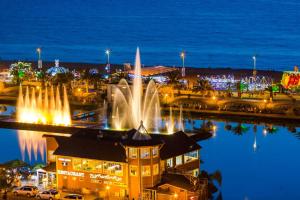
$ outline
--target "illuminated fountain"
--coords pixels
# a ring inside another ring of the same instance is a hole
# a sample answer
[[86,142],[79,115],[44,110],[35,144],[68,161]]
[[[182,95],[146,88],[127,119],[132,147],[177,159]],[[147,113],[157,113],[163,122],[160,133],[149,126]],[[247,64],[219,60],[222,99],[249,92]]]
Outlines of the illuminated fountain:
[[[28,86],[26,89],[25,98],[23,95],[22,87],[20,86],[18,101],[17,106],[17,122],[30,123],[48,124],[57,125],[62,125],[66,126],[71,125],[71,120],[69,104],[66,89],[67,88],[63,87],[63,98],[62,100],[59,91],[59,87],[56,88],[56,92],[54,94],[54,89],[52,86],[50,90],[50,95],[48,95],[48,88],[46,88],[44,92],[44,97],[41,89],[39,89],[37,93],[34,87],[32,90],[31,95]],[[39,95],[36,98],[36,93]]]
[[132,88],[130,87],[125,79],[121,80],[116,88],[114,93],[114,97],[112,119],[112,125],[114,129],[121,129],[135,127],[133,128],[138,128],[142,120],[143,124],[146,129],[153,132],[157,132],[159,129],[159,122],[161,118],[160,109],[160,105],[158,91],[154,81],[152,79],[147,86],[144,93],[143,89],[141,73],[141,66],[140,53],[137,47],[134,75]]

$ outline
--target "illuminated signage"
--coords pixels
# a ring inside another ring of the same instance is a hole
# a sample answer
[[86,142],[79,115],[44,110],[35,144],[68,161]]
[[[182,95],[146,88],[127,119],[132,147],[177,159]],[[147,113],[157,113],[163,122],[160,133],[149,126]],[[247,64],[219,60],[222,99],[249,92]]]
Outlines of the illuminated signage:
[[71,162],[71,160],[69,159],[61,158],[57,159],[60,161],[67,162]]
[[84,177],[84,173],[78,172],[69,171],[57,170],[57,173],[61,175],[73,176],[78,177]]
[[287,89],[296,88],[300,86],[300,73],[298,72],[284,72],[282,76],[282,78],[281,83],[283,87]]
[[118,182],[122,181],[122,178],[118,177],[119,176],[114,176],[102,174],[90,174],[90,178],[93,179],[100,179],[113,180]]

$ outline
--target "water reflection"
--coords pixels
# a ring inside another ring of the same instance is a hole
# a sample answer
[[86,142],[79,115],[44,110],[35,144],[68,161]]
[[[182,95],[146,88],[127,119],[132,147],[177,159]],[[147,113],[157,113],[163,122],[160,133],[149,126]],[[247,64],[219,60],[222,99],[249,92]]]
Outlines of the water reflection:
[[[255,124],[231,122],[210,121],[217,127],[216,131],[217,137],[199,142],[202,147],[201,152],[201,160],[205,161],[201,165],[201,170],[205,170],[210,173],[217,170],[221,171],[223,175],[222,194],[223,199],[245,199],[246,196],[249,199],[300,199],[300,194],[297,189],[300,176],[299,170],[300,166],[300,160],[298,159],[298,153],[300,150],[300,145],[299,140],[295,136],[299,135],[299,127],[288,127],[276,126],[269,124]],[[195,128],[201,128],[203,122],[208,120],[195,120],[193,127],[190,123],[186,123],[186,127],[191,131]],[[294,177],[288,176],[281,171],[288,171]]]
[[28,160],[29,162],[41,160],[44,161],[45,157],[46,145],[46,141],[44,137],[43,139],[43,132],[26,131],[22,130],[17,131],[19,146],[21,153],[22,159],[23,161]]

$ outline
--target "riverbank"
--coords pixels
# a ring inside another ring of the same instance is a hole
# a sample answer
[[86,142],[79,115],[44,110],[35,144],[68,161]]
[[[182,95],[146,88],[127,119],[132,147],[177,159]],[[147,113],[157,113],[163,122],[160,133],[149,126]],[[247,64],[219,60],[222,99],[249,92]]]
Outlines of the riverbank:
[[[231,121],[243,123],[268,124],[274,124],[284,126],[289,125],[293,125],[297,127],[300,127],[300,116],[291,115],[291,116],[287,115],[275,114],[255,113],[237,112],[224,111],[212,110],[202,110],[185,108],[184,110],[183,108],[183,114],[187,116],[187,118],[200,119],[202,118],[207,119],[225,121]],[[162,108],[165,112],[169,112],[169,107],[162,107]],[[172,110],[179,113],[180,109],[178,108],[173,108]]]

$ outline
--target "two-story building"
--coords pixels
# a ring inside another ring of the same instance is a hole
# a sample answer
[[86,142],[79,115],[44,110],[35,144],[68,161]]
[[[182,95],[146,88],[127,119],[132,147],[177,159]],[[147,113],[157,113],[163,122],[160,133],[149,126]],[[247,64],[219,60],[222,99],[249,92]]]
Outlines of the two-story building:
[[193,183],[194,177],[198,175],[200,167],[200,147],[197,142],[190,138],[183,132],[177,132],[171,135],[153,134],[148,134],[141,123],[141,125],[138,130],[134,129],[127,131],[119,131],[103,130],[96,134],[85,132],[75,133],[70,137],[46,135],[47,141],[47,160],[49,167],[55,164],[56,178],[56,185],[57,189],[68,192],[85,193],[92,193],[104,198],[117,199],[129,198],[130,199],[140,199],[143,195],[143,199],[198,199],[199,195],[202,191],[196,190]]

